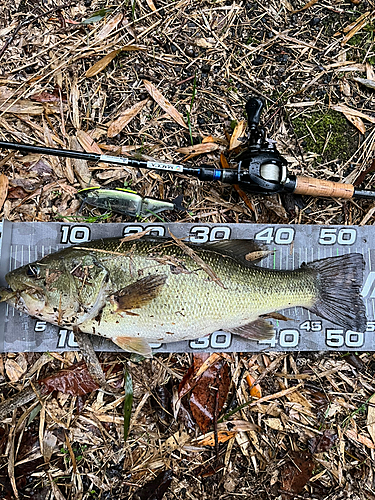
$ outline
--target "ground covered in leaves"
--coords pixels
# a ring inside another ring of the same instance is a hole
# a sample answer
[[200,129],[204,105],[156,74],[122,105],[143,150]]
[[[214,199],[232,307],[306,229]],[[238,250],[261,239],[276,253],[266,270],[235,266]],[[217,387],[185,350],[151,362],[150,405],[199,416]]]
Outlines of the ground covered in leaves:
[[[262,122],[295,173],[371,188],[373,179],[375,55],[372,1],[340,2],[291,0],[259,2],[216,0],[142,0],[77,2],[16,0],[0,6],[0,138],[4,140],[128,156],[139,159],[227,166],[246,145],[244,105],[250,95],[263,96],[265,105]],[[80,363],[81,354],[2,354],[0,369],[3,402],[27,389],[34,395],[2,417],[0,432],[0,498],[65,499],[174,499],[375,498],[374,481],[375,413],[373,404],[375,364],[372,353],[343,355],[335,353],[253,354],[212,355],[204,357],[176,354],[138,363],[127,355],[100,354],[107,381],[120,392],[113,394],[98,390]],[[0,216],[13,221],[39,221],[74,220],[122,222],[133,219],[87,207],[77,216],[80,203],[76,191],[89,186],[130,187],[143,195],[171,200],[182,194],[189,211],[162,214],[163,221],[231,223],[238,222],[373,224],[375,207],[367,200],[348,201],[284,196],[265,197],[246,194],[230,186],[203,182],[181,174],[170,174],[4,151],[0,163]],[[129,428],[130,378],[131,373],[134,393]],[[57,371],[57,380],[42,382]]]

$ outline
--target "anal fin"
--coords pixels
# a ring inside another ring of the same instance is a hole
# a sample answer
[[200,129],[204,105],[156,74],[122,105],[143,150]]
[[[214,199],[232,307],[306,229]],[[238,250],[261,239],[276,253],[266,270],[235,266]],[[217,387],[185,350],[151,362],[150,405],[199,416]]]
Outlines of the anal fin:
[[128,310],[139,308],[147,304],[157,297],[166,281],[167,277],[166,275],[150,275],[132,283],[110,296],[110,302],[112,303],[115,312],[124,312]]
[[273,325],[261,318],[259,318],[254,321],[245,325],[236,328],[224,329],[229,332],[250,340],[269,340],[273,338],[275,334]]
[[142,338],[132,337],[115,337],[110,339],[117,345],[125,351],[139,354],[147,358],[152,358],[152,352],[151,348],[149,344],[146,340]]

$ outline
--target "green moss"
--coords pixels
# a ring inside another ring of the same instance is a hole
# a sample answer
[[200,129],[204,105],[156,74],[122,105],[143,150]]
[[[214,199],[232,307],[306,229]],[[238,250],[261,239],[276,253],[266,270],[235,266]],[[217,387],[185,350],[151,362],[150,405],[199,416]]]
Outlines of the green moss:
[[[337,159],[348,160],[358,147],[356,130],[341,113],[331,110],[313,113],[311,116],[299,116],[293,120],[293,125],[298,138],[304,141],[304,150],[316,153],[321,156],[319,160],[326,161]],[[324,148],[327,138],[329,137],[326,147]]]

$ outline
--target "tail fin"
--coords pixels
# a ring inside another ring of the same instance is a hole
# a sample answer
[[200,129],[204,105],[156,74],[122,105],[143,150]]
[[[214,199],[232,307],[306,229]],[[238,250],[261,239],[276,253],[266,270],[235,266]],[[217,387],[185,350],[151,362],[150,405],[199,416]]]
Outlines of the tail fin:
[[342,256],[323,259],[304,266],[313,270],[317,273],[318,293],[318,298],[314,306],[309,308],[313,312],[326,319],[347,329],[360,332],[366,330],[366,308],[360,295],[363,279],[363,274],[365,263],[362,255],[358,253],[353,253]]

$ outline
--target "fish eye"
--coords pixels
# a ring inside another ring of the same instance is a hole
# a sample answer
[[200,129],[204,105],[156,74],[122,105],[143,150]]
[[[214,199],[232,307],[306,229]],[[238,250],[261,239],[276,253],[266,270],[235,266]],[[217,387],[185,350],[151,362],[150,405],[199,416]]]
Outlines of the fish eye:
[[40,267],[37,265],[33,264],[29,264],[27,269],[26,274],[29,276],[38,277],[40,273]]

